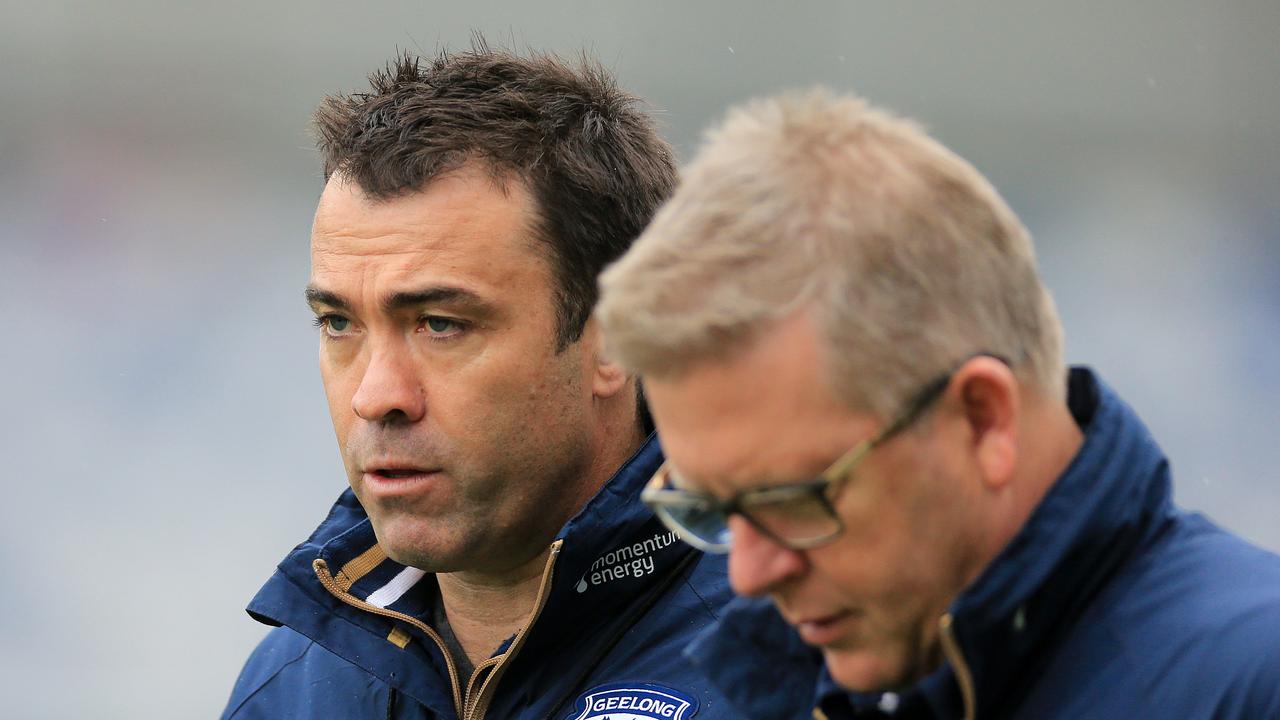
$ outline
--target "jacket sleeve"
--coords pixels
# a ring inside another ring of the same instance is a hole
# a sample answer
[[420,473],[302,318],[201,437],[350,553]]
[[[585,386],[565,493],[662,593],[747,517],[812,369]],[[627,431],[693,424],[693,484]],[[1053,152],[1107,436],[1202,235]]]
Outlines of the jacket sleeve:
[[[1241,694],[1242,700],[1236,712],[1220,716],[1244,719],[1249,718],[1280,718],[1280,607],[1272,613],[1266,629],[1253,634],[1255,641],[1252,658],[1252,668],[1243,679],[1245,686]],[[1264,637],[1267,642],[1255,642]]]
[[[1217,633],[1205,642],[1205,650],[1191,672],[1198,673],[1209,682],[1217,678],[1219,690],[1211,715],[1216,720],[1250,720],[1260,718],[1280,718],[1280,599],[1252,603],[1247,612],[1235,616],[1232,621],[1219,627]],[[1187,678],[1186,685],[1195,685],[1195,678]]]

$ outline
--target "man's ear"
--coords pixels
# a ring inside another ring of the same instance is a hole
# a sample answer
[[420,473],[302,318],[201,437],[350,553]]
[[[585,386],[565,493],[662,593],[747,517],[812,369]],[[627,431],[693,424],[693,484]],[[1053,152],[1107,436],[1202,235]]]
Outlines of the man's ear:
[[952,379],[953,389],[959,399],[963,416],[968,428],[972,451],[987,486],[993,489],[1005,486],[1012,478],[1018,455],[1018,421],[1021,410],[1017,378],[1006,364],[992,357],[980,356],[968,361],[957,370]]
[[606,351],[599,328],[593,315],[585,325],[582,336],[583,347],[587,350],[584,360],[591,366],[587,369],[590,374],[592,393],[594,397],[601,399],[611,398],[627,386],[631,376],[622,365],[611,360]]

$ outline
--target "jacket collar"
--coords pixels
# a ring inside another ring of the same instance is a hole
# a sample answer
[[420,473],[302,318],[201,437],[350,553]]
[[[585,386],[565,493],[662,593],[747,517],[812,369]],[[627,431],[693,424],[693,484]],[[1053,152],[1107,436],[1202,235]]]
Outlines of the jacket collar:
[[[1117,567],[1173,513],[1167,461],[1136,414],[1088,368],[1073,368],[1068,380],[1068,402],[1073,416],[1086,435],[1082,447],[1013,540],[953,602],[949,610],[960,649],[973,678],[979,718],[1035,675],[1043,649],[1057,642]],[[773,622],[776,614],[766,601],[739,599],[732,604],[719,625],[706,632],[689,649],[690,656],[733,699],[752,685],[737,668],[744,665],[776,663],[777,653],[795,653],[794,641],[768,647],[750,634],[751,623]],[[927,704],[937,717],[960,717],[963,701],[949,662],[911,688],[894,695],[849,693],[838,686],[823,668],[815,692],[815,701],[831,718],[846,717],[852,709]],[[756,661],[733,664],[715,662],[717,656],[757,655]]]
[[[454,705],[445,659],[432,640],[418,636],[400,652],[395,652],[394,621],[343,602],[321,586],[312,563],[322,559],[334,578],[353,598],[429,622],[436,595],[434,576],[389,560],[378,546],[368,517],[350,489],[340,496],[321,526],[283,560],[246,610],[263,623],[288,626],[448,717]],[[572,648],[577,652],[612,639],[612,628],[627,617],[626,607],[649,594],[656,594],[697,552],[677,541],[638,500],[639,492],[662,462],[661,448],[653,434],[558,534],[553,545],[559,548],[546,605],[529,632],[522,651],[505,676],[538,672],[548,665],[530,660]]]

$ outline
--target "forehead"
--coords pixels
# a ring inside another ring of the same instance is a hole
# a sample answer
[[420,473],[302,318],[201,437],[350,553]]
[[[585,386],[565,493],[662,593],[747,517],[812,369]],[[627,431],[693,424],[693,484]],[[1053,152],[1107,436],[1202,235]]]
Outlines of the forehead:
[[349,280],[353,275],[366,280],[412,279],[417,282],[432,280],[494,288],[522,287],[536,280],[545,284],[550,277],[545,245],[537,239],[534,229],[537,217],[531,195],[523,182],[512,178],[500,187],[489,172],[479,166],[469,165],[436,178],[422,190],[387,199],[371,199],[355,184],[336,174],[327,183],[316,210],[311,239],[312,280]]
[[855,443],[871,435],[876,423],[871,415],[853,411],[836,396],[830,381],[825,345],[807,314],[796,314],[766,329],[746,350],[726,360],[700,363],[672,378],[647,378],[646,391],[668,460],[692,483],[720,495],[760,486],[811,478]]

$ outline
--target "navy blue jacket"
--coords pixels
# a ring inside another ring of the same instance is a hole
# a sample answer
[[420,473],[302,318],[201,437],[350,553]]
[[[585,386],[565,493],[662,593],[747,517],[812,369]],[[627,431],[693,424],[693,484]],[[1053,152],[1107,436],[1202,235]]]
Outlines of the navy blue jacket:
[[[901,693],[851,694],[839,688],[824,671],[814,694],[815,717],[842,718],[1119,719],[1280,718],[1280,557],[1249,544],[1200,517],[1173,506],[1168,462],[1133,411],[1089,370],[1073,369],[1069,384],[1069,407],[1086,436],[1082,448],[1010,544],[950,606],[947,617],[956,645],[943,667]],[[797,649],[794,637],[762,642],[753,628],[772,621],[773,609],[760,600],[738,600],[727,609],[720,625],[701,636],[687,652],[734,703],[766,705],[773,700],[759,694],[760,676],[751,670]]]
[[[236,684],[222,718],[253,719],[441,718],[544,719],[642,717],[675,720],[751,717],[747,708],[732,708],[690,665],[680,650],[697,631],[709,626],[731,597],[723,558],[699,554],[669,533],[638,500],[640,489],[663,460],[653,437],[560,532],[553,544],[536,619],[494,654],[501,661],[481,663],[469,691],[466,677],[456,683],[447,654],[429,623],[437,596],[435,577],[385,558],[365,513],[350,490],[342,495],[322,525],[287,557],[247,608],[252,617],[275,627],[252,654]],[[804,711],[819,667],[815,664],[773,687],[790,698],[772,704]]]

